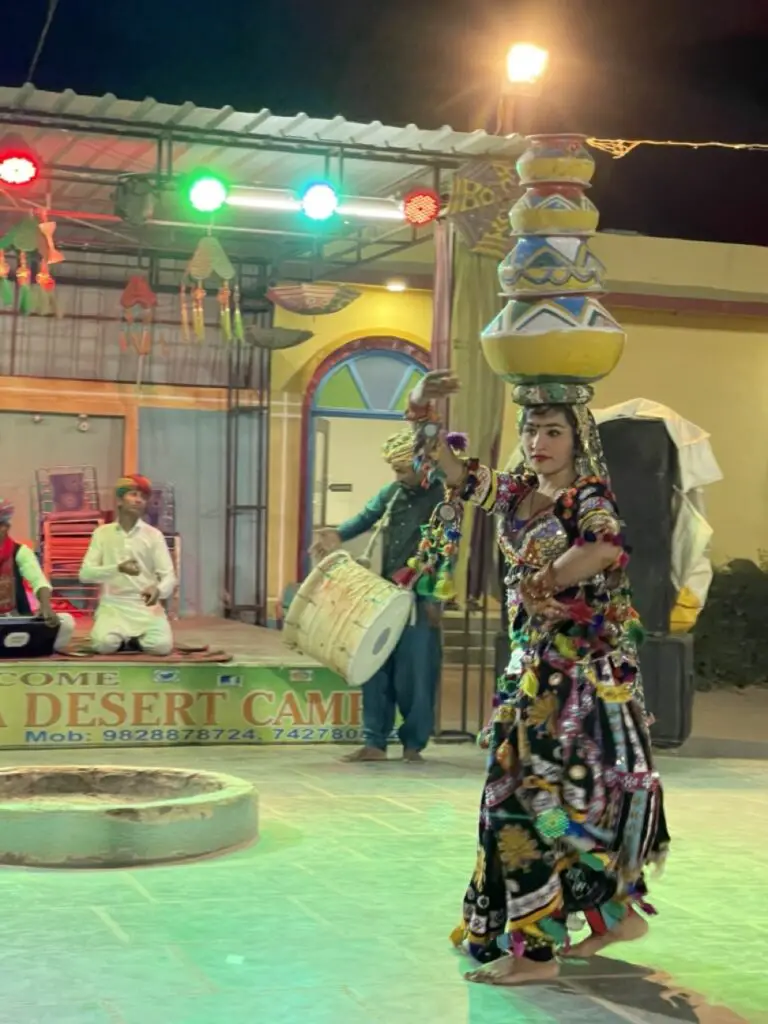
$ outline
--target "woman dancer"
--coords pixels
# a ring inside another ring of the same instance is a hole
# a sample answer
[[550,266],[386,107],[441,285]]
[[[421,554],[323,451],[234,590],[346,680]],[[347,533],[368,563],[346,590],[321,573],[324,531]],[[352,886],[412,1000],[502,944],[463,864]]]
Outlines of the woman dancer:
[[[525,462],[515,474],[494,472],[451,451],[436,426],[432,403],[456,391],[458,383],[449,373],[430,373],[412,395],[409,417],[428,446],[449,487],[499,519],[499,541],[509,567],[507,581],[512,653],[506,676],[500,681],[488,734],[489,766],[481,802],[477,864],[464,900],[462,924],[451,937],[485,965],[467,978],[500,986],[552,980],[560,972],[555,951],[590,957],[612,942],[639,939],[648,929],[636,908],[653,914],[645,899],[644,868],[663,859],[668,843],[660,781],[654,770],[638,672],[636,644],[641,632],[625,574],[627,553],[594,419],[585,404],[591,389],[565,385],[517,388],[514,397],[524,407],[520,418]],[[567,921],[576,913],[585,913],[592,934],[570,948]]]

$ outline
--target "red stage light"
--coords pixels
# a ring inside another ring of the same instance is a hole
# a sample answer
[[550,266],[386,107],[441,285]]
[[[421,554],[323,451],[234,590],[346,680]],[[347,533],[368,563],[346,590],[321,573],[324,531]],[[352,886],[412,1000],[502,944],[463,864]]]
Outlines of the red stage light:
[[0,140],[0,184],[11,186],[22,186],[30,184],[39,176],[40,168],[35,155],[19,136],[7,136]]
[[439,194],[435,190],[422,188],[411,191],[405,196],[403,202],[403,210],[406,222],[414,226],[424,226],[435,220],[439,215],[441,207],[441,202]]
[[23,154],[5,154],[0,159],[0,182],[6,185],[27,185],[36,179],[39,172],[37,166],[31,158]]

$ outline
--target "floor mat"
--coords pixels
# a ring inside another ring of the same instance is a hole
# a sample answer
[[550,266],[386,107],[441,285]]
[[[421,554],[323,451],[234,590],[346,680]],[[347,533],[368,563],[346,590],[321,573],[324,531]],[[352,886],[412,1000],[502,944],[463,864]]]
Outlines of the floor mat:
[[55,656],[59,660],[69,660],[74,658],[104,662],[124,662],[129,661],[139,663],[166,664],[213,663],[225,664],[232,661],[232,655],[221,649],[212,648],[205,645],[177,645],[170,655],[163,657],[146,653],[122,651],[114,654],[99,654],[84,644]]

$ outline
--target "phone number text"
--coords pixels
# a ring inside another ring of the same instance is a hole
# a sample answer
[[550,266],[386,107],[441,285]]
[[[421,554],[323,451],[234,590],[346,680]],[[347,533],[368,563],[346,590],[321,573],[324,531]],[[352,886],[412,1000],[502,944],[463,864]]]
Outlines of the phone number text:
[[30,744],[57,744],[120,743],[131,744],[154,743],[179,743],[183,744],[212,743],[319,742],[353,742],[361,739],[362,734],[359,728],[305,727],[288,729],[269,726],[259,729],[190,728],[186,729],[138,729],[104,730],[97,733],[88,733],[70,729],[58,731],[40,729],[25,731],[25,743]]

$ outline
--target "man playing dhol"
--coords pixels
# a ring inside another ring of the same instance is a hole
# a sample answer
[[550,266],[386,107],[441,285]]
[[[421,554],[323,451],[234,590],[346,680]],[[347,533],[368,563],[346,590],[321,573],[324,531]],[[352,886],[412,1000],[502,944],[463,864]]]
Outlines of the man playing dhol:
[[56,614],[51,603],[52,589],[33,551],[28,547],[13,540],[10,535],[10,526],[14,513],[14,507],[10,502],[0,499],[0,617],[32,617],[32,611],[24,584],[28,584],[39,603],[39,614],[46,626],[56,633],[53,649],[58,652],[66,648],[74,632],[75,625],[73,617],[67,613]]
[[[384,666],[363,687],[363,722],[364,746],[344,759],[351,762],[386,761],[387,744],[394,726],[396,708],[404,719],[398,733],[406,761],[419,762],[432,733],[435,701],[442,661],[439,603],[417,596],[414,624],[407,626],[395,650]],[[414,466],[413,432],[407,430],[390,438],[383,447],[383,456],[392,468],[396,479],[372,498],[358,515],[341,524],[337,529],[327,528],[317,531],[312,548],[312,555],[323,558],[344,543],[366,533],[378,524],[383,538],[382,576],[393,580],[406,569],[408,560],[416,553],[421,537],[422,526],[428,523],[437,504],[443,500],[444,488],[439,482],[425,489]]]
[[80,581],[87,584],[100,583],[102,588],[91,635],[91,644],[97,653],[110,654],[125,648],[135,647],[147,654],[166,656],[173,651],[173,636],[162,602],[171,597],[176,585],[176,576],[165,539],[160,531],[142,520],[152,491],[150,481],[141,475],[129,475],[119,480],[116,485],[117,513],[116,522],[98,527],[94,532],[80,572]]

